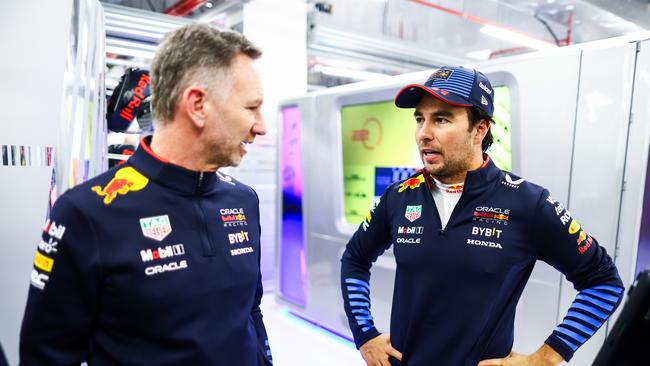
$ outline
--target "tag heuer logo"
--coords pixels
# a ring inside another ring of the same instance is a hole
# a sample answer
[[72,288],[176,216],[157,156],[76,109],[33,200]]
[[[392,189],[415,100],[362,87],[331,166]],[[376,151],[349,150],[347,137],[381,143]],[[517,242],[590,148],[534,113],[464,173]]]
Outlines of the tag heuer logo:
[[416,206],[408,206],[406,207],[405,216],[409,221],[413,222],[421,217],[422,208],[421,204]]
[[146,218],[141,218],[140,221],[141,228],[144,236],[158,241],[161,241],[172,232],[172,229],[168,215],[163,215],[159,216]]

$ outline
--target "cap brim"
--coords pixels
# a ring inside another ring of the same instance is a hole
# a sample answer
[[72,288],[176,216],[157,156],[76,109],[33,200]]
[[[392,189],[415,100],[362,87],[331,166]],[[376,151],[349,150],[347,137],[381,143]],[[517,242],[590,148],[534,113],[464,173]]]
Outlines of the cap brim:
[[448,104],[456,106],[467,107],[474,105],[468,102],[467,100],[451,92],[441,89],[434,90],[419,84],[410,84],[401,89],[397,94],[394,101],[395,105],[400,108],[415,108],[424,94],[427,93],[435,97]]

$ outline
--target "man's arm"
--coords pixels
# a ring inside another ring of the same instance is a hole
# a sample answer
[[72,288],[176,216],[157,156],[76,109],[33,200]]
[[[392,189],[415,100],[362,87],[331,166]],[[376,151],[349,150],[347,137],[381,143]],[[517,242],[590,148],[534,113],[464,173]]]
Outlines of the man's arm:
[[357,348],[361,350],[364,360],[370,365],[379,365],[388,360],[388,354],[401,359],[401,354],[391,347],[388,335],[380,336],[380,332],[376,329],[371,312],[370,289],[370,268],[372,264],[390,245],[390,227],[388,222],[387,199],[387,193],[390,189],[390,186],[382,197],[376,208],[371,211],[348,243],[341,259],[341,285],[344,307],[355,342]]
[[31,277],[31,283],[20,335],[20,365],[78,365],[87,359],[90,353],[90,338],[98,296],[99,260],[96,247],[97,242],[91,224],[65,195],[58,199],[51,213],[36,252]]
[[[251,311],[251,317],[255,330],[259,347],[266,359],[272,364],[272,355],[266,330],[263,320],[263,318],[260,307],[263,294],[263,289],[261,271],[261,244],[258,252],[258,270],[259,272],[256,292],[252,310]],[[251,188],[256,197],[258,210],[257,215],[258,229],[260,241],[262,237],[259,207],[259,198],[256,192]]]
[[540,259],[548,263],[565,275],[579,292],[562,322],[554,330],[539,350],[527,356],[514,353],[505,359],[481,361],[478,366],[499,365],[557,365],[564,360],[569,361],[580,346],[593,336],[615,310],[620,303],[624,293],[624,288],[616,267],[604,248],[600,246],[570,214],[562,204],[553,200],[548,191],[544,190],[539,199],[534,217],[535,221],[532,228],[533,241],[537,247]]
[[555,329],[545,342],[556,351],[566,360],[570,360],[576,350],[595,334],[619,305],[624,293],[624,287],[617,270],[611,258],[607,253],[570,214],[562,204],[553,200],[545,190],[538,204],[538,217],[537,234],[540,257],[564,274],[579,292],[562,322]]
[[263,288],[262,286],[261,273],[258,278],[258,282],[254,305],[251,312],[251,316],[256,332],[258,342],[259,346],[267,360],[272,364],[272,356],[267,334],[262,315],[260,308],[261,301],[263,293]]

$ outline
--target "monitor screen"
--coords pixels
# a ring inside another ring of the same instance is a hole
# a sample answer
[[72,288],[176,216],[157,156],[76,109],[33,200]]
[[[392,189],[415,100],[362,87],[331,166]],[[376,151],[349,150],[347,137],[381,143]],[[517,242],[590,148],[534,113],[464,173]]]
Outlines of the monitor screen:
[[396,108],[391,100],[382,102],[344,106],[341,110],[341,132],[343,155],[344,216],[347,222],[356,225],[360,223],[386,187],[397,179],[401,179],[422,166],[414,140],[413,110]]

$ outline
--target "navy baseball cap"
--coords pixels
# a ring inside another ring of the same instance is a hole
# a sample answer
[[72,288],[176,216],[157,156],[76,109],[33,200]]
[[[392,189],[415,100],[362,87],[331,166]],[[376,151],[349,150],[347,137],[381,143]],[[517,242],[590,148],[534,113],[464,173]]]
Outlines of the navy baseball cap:
[[445,66],[438,69],[422,84],[410,84],[400,90],[395,98],[395,105],[400,108],[415,108],[419,102],[424,93],[428,93],[437,98],[451,105],[468,107],[475,106],[485,112],[488,116],[492,117],[494,110],[493,98],[494,92],[490,82],[484,74],[474,69],[461,67]]

